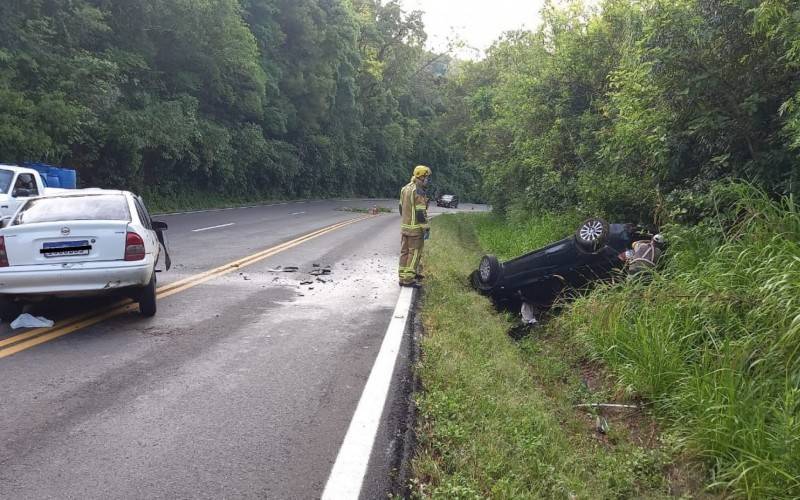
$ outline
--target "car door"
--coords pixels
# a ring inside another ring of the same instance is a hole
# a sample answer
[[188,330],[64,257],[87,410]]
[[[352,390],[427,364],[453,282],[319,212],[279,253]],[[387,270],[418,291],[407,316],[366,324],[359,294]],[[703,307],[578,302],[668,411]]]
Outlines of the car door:
[[153,253],[155,258],[155,262],[157,262],[160,254],[160,246],[155,232],[153,229],[150,216],[141,200],[138,196],[134,196],[133,201],[141,224],[145,230],[142,236],[145,241],[147,251]]
[[8,202],[8,209],[7,213],[12,214],[29,199],[40,195],[36,180],[32,174],[28,173],[19,173],[13,181],[12,188],[10,192],[11,198]]

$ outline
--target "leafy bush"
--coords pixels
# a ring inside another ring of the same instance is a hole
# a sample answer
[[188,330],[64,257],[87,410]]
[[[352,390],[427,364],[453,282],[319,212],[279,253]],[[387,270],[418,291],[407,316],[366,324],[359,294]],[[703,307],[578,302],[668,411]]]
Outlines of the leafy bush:
[[626,283],[607,285],[576,301],[557,320],[557,324],[574,332],[594,356],[609,365],[618,376],[620,385],[630,394],[649,399],[663,416],[669,419],[685,447],[712,461],[717,484],[750,498],[793,498],[800,495],[800,300],[800,210],[790,197],[777,202],[751,187],[735,184],[715,189],[707,199],[718,207],[714,216],[691,228],[674,226],[666,232],[671,243],[666,268],[650,284]]

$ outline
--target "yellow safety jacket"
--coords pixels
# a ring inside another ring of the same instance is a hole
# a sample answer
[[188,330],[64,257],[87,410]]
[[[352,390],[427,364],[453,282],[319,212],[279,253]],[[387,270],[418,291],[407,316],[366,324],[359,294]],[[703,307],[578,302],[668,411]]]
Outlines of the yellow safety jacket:
[[428,229],[428,221],[427,208],[428,200],[424,192],[421,187],[417,186],[416,181],[412,179],[410,183],[403,187],[400,193],[401,232],[404,235],[414,236],[423,234],[424,230]]

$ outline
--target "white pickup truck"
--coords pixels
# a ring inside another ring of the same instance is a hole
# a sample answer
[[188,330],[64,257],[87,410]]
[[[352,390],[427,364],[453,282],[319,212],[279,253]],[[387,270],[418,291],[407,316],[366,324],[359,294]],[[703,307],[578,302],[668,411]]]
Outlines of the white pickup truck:
[[62,192],[64,189],[46,187],[39,172],[33,169],[16,166],[0,164],[0,219],[14,215],[17,209],[29,198]]

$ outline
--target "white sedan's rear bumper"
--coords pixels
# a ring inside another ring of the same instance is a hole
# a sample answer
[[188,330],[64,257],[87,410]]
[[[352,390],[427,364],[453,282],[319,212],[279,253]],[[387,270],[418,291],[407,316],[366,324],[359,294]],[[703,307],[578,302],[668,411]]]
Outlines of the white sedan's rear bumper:
[[101,293],[128,287],[140,287],[149,283],[154,269],[153,257],[148,254],[145,260],[132,262],[122,261],[37,265],[0,268],[0,294],[15,295],[68,295],[90,293]]

